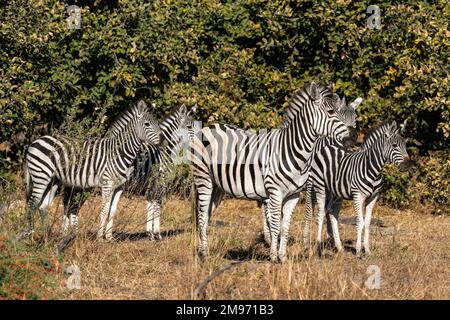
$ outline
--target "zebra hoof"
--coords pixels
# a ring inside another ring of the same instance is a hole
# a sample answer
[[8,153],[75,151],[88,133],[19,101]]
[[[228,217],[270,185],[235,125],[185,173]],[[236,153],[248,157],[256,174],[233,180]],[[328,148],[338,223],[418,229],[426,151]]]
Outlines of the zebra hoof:
[[280,263],[285,263],[288,259],[287,260],[287,255],[280,255],[279,258]]
[[156,241],[161,240],[161,237],[159,233],[147,232],[147,236],[150,241]]
[[207,248],[201,248],[203,249],[199,249],[198,254],[197,254],[200,260],[203,261],[204,261],[207,256],[209,256],[209,249]]
[[113,242],[114,240],[113,236],[111,235],[105,235],[105,241],[108,242]]
[[160,233],[158,233],[160,232],[156,233],[152,236],[154,236],[154,240],[158,241],[162,240],[162,237]]
[[342,245],[338,245],[334,247],[336,248],[335,249],[336,253],[338,253],[338,254],[343,252],[343,248]]
[[270,261],[273,263],[277,263],[279,262],[278,257],[277,255],[271,255],[270,257]]

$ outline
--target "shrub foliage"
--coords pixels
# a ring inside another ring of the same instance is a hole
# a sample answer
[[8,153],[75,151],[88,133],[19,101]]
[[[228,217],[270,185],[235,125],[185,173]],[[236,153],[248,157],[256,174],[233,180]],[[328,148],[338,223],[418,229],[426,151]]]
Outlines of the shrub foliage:
[[[446,150],[449,145],[450,124],[449,101],[450,86],[448,73],[450,36],[448,21],[450,9],[446,1],[377,1],[381,11],[381,29],[368,29],[367,3],[363,1],[340,0],[336,1],[258,0],[225,1],[213,0],[156,0],[147,2],[134,0],[108,1],[104,0],[67,2],[51,0],[28,1],[17,0],[0,3],[0,175],[6,177],[20,169],[25,148],[32,138],[51,130],[65,130],[78,120],[84,119],[83,128],[95,128],[84,133],[100,132],[111,120],[134,100],[143,96],[156,102],[161,116],[180,103],[198,103],[200,119],[206,123],[225,122],[248,128],[270,128],[279,125],[288,100],[296,88],[310,81],[334,84],[334,90],[352,99],[363,95],[366,99],[358,113],[362,129],[383,120],[408,119],[409,134],[424,155],[430,150]],[[419,163],[432,162],[436,165],[423,167],[424,192],[436,189],[448,194],[448,177],[440,177],[442,167],[448,166],[448,153],[439,153],[441,157],[428,156]],[[401,183],[414,173],[400,174],[391,170],[393,175],[388,178],[389,193],[388,200],[400,205],[408,200],[397,200],[396,193],[409,194],[408,183]],[[81,7],[81,29],[69,29],[66,20],[69,3]],[[448,200],[437,200],[433,195],[426,199],[448,205]]]

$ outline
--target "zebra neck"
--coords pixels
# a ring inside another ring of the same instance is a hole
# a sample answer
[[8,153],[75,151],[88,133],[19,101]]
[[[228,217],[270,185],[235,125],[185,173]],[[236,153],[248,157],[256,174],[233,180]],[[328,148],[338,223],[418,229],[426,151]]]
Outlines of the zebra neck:
[[365,155],[366,160],[369,165],[366,166],[366,170],[370,171],[371,175],[375,177],[380,175],[385,163],[388,162],[384,154],[383,149],[384,141],[380,140],[372,144],[365,150],[362,151]]
[[173,163],[175,159],[172,155],[167,152],[167,150],[163,149],[164,150],[160,150],[160,168],[165,172],[169,171],[172,163]]
[[143,143],[138,137],[134,129],[129,127],[116,136],[109,138],[113,147],[117,153],[121,157],[123,162],[126,166],[130,167],[139,154],[142,149]]
[[310,117],[303,111],[289,123],[289,125],[284,128],[282,133],[283,137],[282,140],[283,144],[289,147],[293,152],[287,155],[291,154],[292,160],[301,160],[301,162],[305,162],[310,156],[312,152],[314,145],[316,141],[319,137],[314,131],[311,124],[308,120]]
[[163,133],[165,141],[165,145],[162,149],[167,156],[172,159],[175,159],[178,155],[181,149],[182,141],[182,139],[178,139],[178,135],[174,134],[170,135],[163,131]]

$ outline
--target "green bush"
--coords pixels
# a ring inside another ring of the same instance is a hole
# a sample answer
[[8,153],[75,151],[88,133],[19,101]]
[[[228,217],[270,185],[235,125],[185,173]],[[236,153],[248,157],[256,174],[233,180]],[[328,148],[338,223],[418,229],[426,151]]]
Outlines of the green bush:
[[411,207],[417,204],[432,208],[432,212],[438,214],[449,214],[450,202],[449,193],[450,195],[450,163],[448,150],[437,153],[435,152],[428,156],[421,157],[415,164],[414,168],[407,172],[401,172],[393,165],[388,166],[385,171],[385,177],[381,199],[385,203],[399,208],[406,207]]
[[[176,105],[198,103],[200,119],[206,123],[225,122],[248,128],[270,128],[279,125],[288,100],[296,88],[310,81],[334,84],[334,90],[353,99],[358,96],[366,97],[357,119],[365,128],[383,120],[408,119],[412,137],[430,150],[448,149],[450,131],[448,62],[450,58],[448,20],[450,9],[446,1],[412,1],[404,2],[378,1],[382,19],[382,29],[368,29],[367,24],[367,3],[363,1],[348,1],[241,0],[237,1],[157,0],[146,3],[135,0],[103,1],[73,1],[82,8],[82,29],[69,30],[66,21],[67,2],[51,0],[32,1],[19,0],[2,2],[0,10],[0,176],[9,179],[21,168],[25,149],[32,139],[46,132],[71,132],[71,125],[85,119],[79,128],[94,128],[86,131],[75,131],[75,136],[89,136],[103,131],[110,121],[133,101],[141,97],[157,102],[159,116],[163,116]],[[439,188],[430,180],[424,179],[427,188]]]

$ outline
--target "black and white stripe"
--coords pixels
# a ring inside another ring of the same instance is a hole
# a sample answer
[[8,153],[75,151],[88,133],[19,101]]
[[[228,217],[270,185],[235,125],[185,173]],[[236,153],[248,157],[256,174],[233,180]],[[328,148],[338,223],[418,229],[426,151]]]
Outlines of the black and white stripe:
[[[382,186],[381,170],[386,162],[392,162],[401,169],[408,169],[412,165],[406,149],[405,141],[400,135],[396,123],[392,122],[381,125],[368,134],[360,150],[356,152],[349,152],[337,145],[326,145],[313,155],[307,189],[309,199],[316,199],[319,208],[318,219],[317,243],[320,249],[322,238],[322,226],[326,207],[333,203],[330,217],[333,236],[337,251],[343,250],[338,231],[338,216],[343,199],[353,200],[357,222],[357,233],[356,252],[360,254],[363,225],[363,206],[365,206],[364,229],[364,248],[366,253],[370,253],[369,242],[369,229],[372,210],[375,204]],[[305,225],[305,231],[309,230],[312,213],[314,209],[314,201],[306,205]]]
[[63,186],[68,189],[74,189],[82,191],[94,188],[101,188],[102,194],[102,206],[100,216],[100,227],[97,233],[98,237],[112,238],[112,230],[113,220],[119,198],[122,193],[124,184],[133,171],[133,164],[143,145],[148,144],[157,145],[160,140],[160,130],[158,122],[151,113],[145,102],[141,101],[130,108],[114,123],[113,127],[119,123],[123,126],[123,130],[115,136],[102,139],[95,139],[82,142],[78,142],[62,137],[44,136],[32,142],[26,155],[26,172],[28,215],[32,225],[34,210],[39,209],[44,224],[47,225],[47,211],[59,187]]
[[[269,227],[271,235],[271,261],[286,260],[286,244],[291,213],[298,200],[299,193],[308,178],[308,172],[304,170],[316,139],[320,136],[331,136],[345,143],[352,143],[352,138],[356,138],[355,129],[344,124],[336,112],[339,99],[329,88],[313,83],[295,93],[287,109],[283,128],[257,134],[233,126],[218,124],[203,128],[193,139],[188,156],[193,174],[197,195],[198,209],[196,213],[199,239],[199,254],[205,257],[208,253],[207,230],[209,217],[220,202],[225,193],[240,198],[267,201]],[[281,226],[280,246],[278,251],[278,238]],[[283,212],[283,225],[281,221],[281,212]]]

